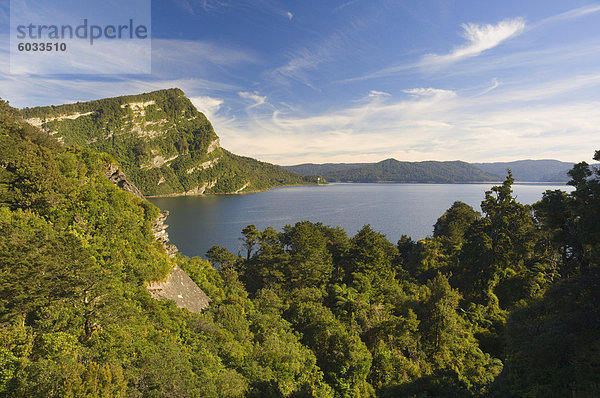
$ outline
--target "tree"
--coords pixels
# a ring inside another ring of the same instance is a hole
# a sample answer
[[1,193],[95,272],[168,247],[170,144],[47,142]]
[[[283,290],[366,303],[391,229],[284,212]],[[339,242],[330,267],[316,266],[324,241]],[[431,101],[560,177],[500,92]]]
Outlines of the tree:
[[598,314],[598,302],[600,302],[600,268],[595,267],[577,276],[565,280],[550,288],[544,296],[523,304],[510,315],[506,330],[506,377],[498,380],[498,389],[517,396],[564,396],[591,397],[600,395],[600,380],[597,370],[600,366],[600,318]]
[[[600,191],[600,168],[592,167],[584,161],[575,165],[569,172],[571,179],[568,184],[574,186],[575,190],[570,194],[558,191],[549,191],[545,193],[543,199],[535,205],[536,215],[543,229],[550,233],[553,245],[561,257],[561,273],[567,277],[575,275],[588,268],[599,265],[600,247]],[[600,159],[600,151],[595,151],[594,160]]]
[[464,240],[464,235],[472,223],[481,217],[481,214],[464,202],[457,201],[435,222],[433,236],[441,239],[446,247],[450,250],[460,248]]
[[494,289],[503,278],[507,271],[509,276],[514,274],[507,270],[518,272],[522,270],[531,259],[534,242],[534,228],[533,219],[530,208],[517,202],[512,195],[512,185],[514,180],[509,170],[507,178],[501,186],[495,186],[485,194],[485,199],[481,202],[481,207],[484,213],[484,217],[473,222],[465,235],[465,242],[460,253],[460,268],[457,268],[454,278],[461,290],[470,299],[482,304],[493,304],[497,299],[494,293]]
[[255,248],[260,241],[261,234],[254,225],[247,225],[242,231],[243,238],[242,239],[243,246],[246,250],[246,259],[249,260]]

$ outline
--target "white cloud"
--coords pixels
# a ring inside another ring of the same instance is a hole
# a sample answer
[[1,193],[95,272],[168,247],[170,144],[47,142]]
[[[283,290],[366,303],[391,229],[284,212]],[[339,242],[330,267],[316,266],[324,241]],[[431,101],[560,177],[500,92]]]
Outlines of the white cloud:
[[372,97],[370,98],[377,97],[388,97],[392,95],[386,92],[374,90],[371,90],[369,93],[368,97]]
[[189,97],[190,100],[195,107],[201,112],[210,120],[214,119],[222,104],[223,104],[223,100],[207,96],[198,96],[196,97]]
[[243,92],[238,92],[239,97],[252,101],[254,103],[247,107],[248,110],[257,107],[266,103],[266,96],[261,96],[255,93]]
[[491,49],[499,45],[506,40],[519,34],[524,30],[526,25],[522,17],[504,20],[495,25],[470,23],[461,25],[464,31],[463,36],[468,42],[458,47],[446,55],[429,54],[423,57],[422,62],[423,66],[440,66],[456,62],[465,58],[476,56],[487,50]]
[[455,92],[451,90],[437,89],[429,87],[431,88],[417,88],[402,90],[406,93],[416,97],[422,97],[439,98],[437,99],[444,98],[450,98],[456,96]]
[[530,158],[555,158],[567,161],[576,161],[589,158],[592,149],[600,147],[597,131],[600,120],[600,101],[578,100],[567,100],[569,93],[583,89],[593,90],[600,85],[600,77],[596,75],[583,75],[568,79],[513,84],[494,81],[485,92],[478,88],[455,91],[429,87],[407,89],[403,98],[386,95],[367,96],[347,107],[336,110],[325,110],[319,114],[303,116],[280,109],[268,114],[261,112],[251,113],[249,120],[220,122],[213,123],[225,147],[234,152],[279,164],[293,164],[307,162],[358,162],[377,161],[391,157],[411,161],[434,160],[496,161]]
[[[499,45],[503,42],[522,33],[525,29],[525,21],[521,18],[513,18],[504,20],[495,25],[486,24],[482,25],[470,23],[461,25],[463,29],[463,36],[468,42],[457,47],[449,53],[444,55],[434,54],[427,54],[423,56],[418,60],[388,67],[359,76],[339,81],[337,83],[350,83],[412,72],[416,70],[431,70],[438,71],[441,67],[449,65],[458,61],[474,57],[482,53]],[[464,68],[460,70],[466,73],[470,72]],[[477,67],[482,67],[478,63]]]

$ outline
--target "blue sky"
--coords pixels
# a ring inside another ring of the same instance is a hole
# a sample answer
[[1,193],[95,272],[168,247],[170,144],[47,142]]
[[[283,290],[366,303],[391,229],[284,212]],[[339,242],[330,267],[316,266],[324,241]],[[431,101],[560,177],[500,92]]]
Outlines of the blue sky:
[[401,160],[439,160],[500,161],[550,158],[568,161],[588,160],[600,144],[600,1],[540,1],[422,0],[279,1],[263,0],[153,0],[152,5],[152,75],[57,76],[11,75],[8,69],[9,1],[0,0],[0,97],[19,107],[66,103],[175,87],[183,89],[196,106],[209,117],[224,147],[236,153],[279,164],[377,161],[392,157]]

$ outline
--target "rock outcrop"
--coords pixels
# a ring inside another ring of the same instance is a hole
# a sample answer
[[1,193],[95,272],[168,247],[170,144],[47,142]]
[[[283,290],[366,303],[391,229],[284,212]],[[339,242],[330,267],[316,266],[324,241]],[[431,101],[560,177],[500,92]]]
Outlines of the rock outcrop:
[[154,222],[152,229],[152,231],[157,241],[158,241],[164,246],[168,256],[171,258],[175,257],[175,256],[178,251],[177,247],[173,244],[169,244],[169,238],[168,234],[166,230],[169,226],[165,222],[168,216],[169,212],[165,210],[160,213],[158,218]]
[[[187,274],[185,271],[175,266],[165,281],[156,281],[148,283],[147,288],[152,297],[158,300],[167,299],[175,301],[176,305],[181,308],[185,308],[192,312],[199,313],[209,305],[210,299]],[[159,215],[153,224],[152,231],[156,239],[164,246],[168,256],[173,259],[178,251],[177,247],[170,243],[167,231],[168,225],[165,223],[168,216],[168,211],[164,210]]]
[[[175,265],[165,281],[156,281],[147,283],[147,290],[153,298],[158,300],[167,299],[175,301],[176,305],[181,308],[185,308],[192,312],[199,313],[209,305],[210,299],[184,271]],[[152,228],[152,232],[156,240],[164,246],[169,258],[174,258],[179,249],[174,245],[170,244],[169,237],[167,231],[168,225],[165,223],[169,213],[166,210],[161,212],[153,224]],[[122,189],[131,193],[143,199],[143,196],[137,187],[129,182],[123,172],[121,172],[117,166],[111,164],[107,169],[106,174],[110,181]]]
[[182,269],[175,267],[168,277],[166,281],[162,282],[152,282],[148,284],[147,289],[151,296],[157,300],[168,299],[175,301],[176,305],[181,308],[185,308],[192,312],[199,313],[209,306],[210,299]]
[[116,165],[110,164],[107,169],[105,174],[109,179],[112,182],[120,188],[133,194],[138,197],[143,199],[144,197],[138,188],[134,185],[128,181],[125,175]]

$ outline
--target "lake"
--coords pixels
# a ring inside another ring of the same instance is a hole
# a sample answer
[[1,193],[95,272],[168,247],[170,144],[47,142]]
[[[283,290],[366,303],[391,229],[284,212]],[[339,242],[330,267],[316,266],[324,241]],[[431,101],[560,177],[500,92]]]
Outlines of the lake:
[[[244,195],[218,195],[151,198],[152,203],[170,212],[167,222],[170,239],[186,256],[205,256],[206,251],[214,245],[222,246],[237,254],[240,248],[241,229],[252,223],[261,231],[270,226],[278,230],[286,225],[306,220],[344,228],[349,235],[354,235],[364,224],[370,224],[373,229],[385,234],[394,244],[404,233],[416,240],[432,234],[434,222],[456,201],[463,201],[479,211],[485,192],[496,184],[340,184],[336,183],[327,185],[277,188],[266,192]],[[513,187],[514,194],[520,203],[531,204],[541,199],[543,191],[559,189],[570,192],[573,188],[562,184],[540,183],[516,183]]]

